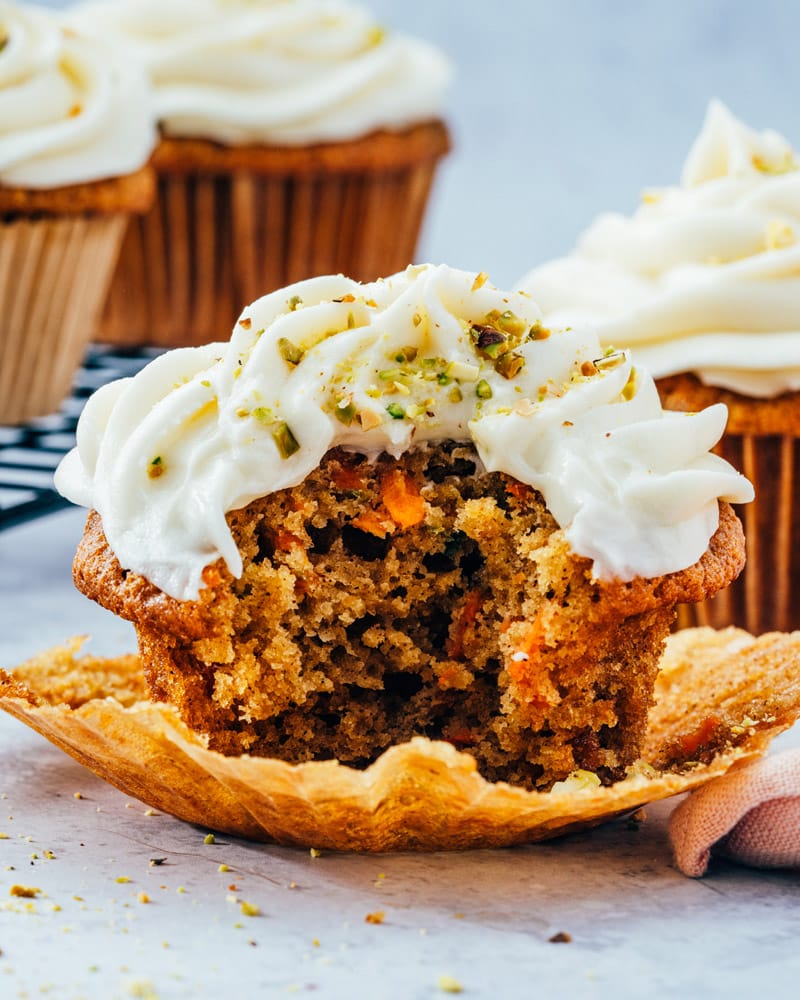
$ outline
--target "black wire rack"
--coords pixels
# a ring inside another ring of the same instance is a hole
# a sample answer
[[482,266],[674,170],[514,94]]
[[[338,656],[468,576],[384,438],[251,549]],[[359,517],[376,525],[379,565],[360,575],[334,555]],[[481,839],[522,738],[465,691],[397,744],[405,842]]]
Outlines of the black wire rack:
[[94,345],[89,348],[83,364],[76,374],[71,394],[58,412],[19,426],[0,426],[0,531],[70,505],[53,487],[53,473],[61,458],[74,446],[77,422],[87,398],[98,388],[114,379],[134,375],[161,352],[148,348],[123,349]]

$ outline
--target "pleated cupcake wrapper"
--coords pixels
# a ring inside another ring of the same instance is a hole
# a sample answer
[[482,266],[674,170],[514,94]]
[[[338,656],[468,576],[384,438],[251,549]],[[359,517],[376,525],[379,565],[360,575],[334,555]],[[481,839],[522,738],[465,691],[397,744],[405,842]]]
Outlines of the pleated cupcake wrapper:
[[127,219],[124,215],[88,217],[71,215],[63,218],[20,219],[0,224],[0,423],[19,423],[56,410],[70,390],[72,379],[93,333],[119,251]]
[[296,281],[321,274],[340,273],[365,282],[398,271],[412,261],[435,169],[435,161],[393,171],[292,178],[245,172],[212,175],[161,174],[155,208],[130,224],[96,339],[122,345],[186,346],[227,339],[242,307],[262,295]]
[[[742,631],[700,629],[671,636],[660,672],[646,741],[644,762],[614,786],[602,787],[580,775],[547,792],[534,792],[482,779],[471,756],[446,743],[421,738],[390,748],[364,771],[329,761],[292,764],[269,758],[227,757],[208,749],[201,737],[186,727],[171,707],[146,700],[139,661],[133,656],[110,660],[74,657],[79,642],[43,655],[11,672],[0,671],[0,705],[122,791],[183,820],[232,834],[298,846],[360,851],[429,850],[499,846],[541,840],[598,823],[647,803],[692,789],[763,752],[772,738],[792,724],[800,712],[800,686],[796,666],[800,650],[800,636],[766,636],[756,641]],[[724,720],[729,737],[722,744],[703,743],[711,719]]]
[[730,587],[702,604],[680,607],[679,624],[683,627],[706,625],[717,628],[733,624],[756,634],[772,631],[789,631],[800,628],[800,438],[790,435],[746,435],[726,434],[715,451],[727,460],[753,483],[756,495],[753,502],[736,508],[745,530],[747,561],[743,573]]

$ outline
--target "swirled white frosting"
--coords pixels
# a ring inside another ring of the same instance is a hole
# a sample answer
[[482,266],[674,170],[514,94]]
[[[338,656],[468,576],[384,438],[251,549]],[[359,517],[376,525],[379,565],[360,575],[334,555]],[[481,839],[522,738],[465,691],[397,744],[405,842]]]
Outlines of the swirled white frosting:
[[88,30],[123,41],[135,50],[149,70],[155,88],[158,116],[167,135],[210,138],[230,145],[245,143],[294,144],[354,138],[381,127],[399,128],[440,115],[451,70],[444,56],[429,44],[405,36],[383,32],[363,9],[341,0],[117,0],[111,3],[94,1],[78,5],[71,20]]
[[146,163],[154,145],[156,133],[148,81],[142,69],[124,54],[62,29],[51,10],[0,1],[0,185],[43,189],[133,173]]
[[519,283],[537,299],[549,324],[593,323],[603,343],[635,348],[636,358],[656,377],[693,371],[705,382],[760,398],[800,389],[800,163],[788,142],[774,131],[757,133],[744,126],[718,101],[711,102],[703,128],[685,163],[681,185],[645,193],[642,206],[629,218],[618,214],[603,214],[585,231],[572,255],[537,268]]
[[340,446],[373,456],[385,451],[395,457],[424,441],[472,440],[486,469],[503,471],[539,489],[576,552],[593,560],[599,578],[651,577],[690,566],[701,556],[718,524],[718,499],[751,500],[752,486],[722,459],[707,453],[723,433],[727,412],[722,404],[692,415],[662,412],[654,383],[623,354],[603,359],[595,334],[585,331],[543,333],[538,309],[525,294],[500,292],[481,277],[440,266],[420,266],[366,286],[340,276],[314,278],[262,297],[244,310],[229,343],[175,350],[159,357],[134,378],[109,384],[90,399],[79,422],[77,448],[64,459],[55,476],[58,489],[71,500],[99,510],[109,543],[124,567],[141,573],[166,592],[181,599],[197,597],[203,567],[222,556],[235,576],[242,564],[224,514],[268,493],[301,483],[331,447]]

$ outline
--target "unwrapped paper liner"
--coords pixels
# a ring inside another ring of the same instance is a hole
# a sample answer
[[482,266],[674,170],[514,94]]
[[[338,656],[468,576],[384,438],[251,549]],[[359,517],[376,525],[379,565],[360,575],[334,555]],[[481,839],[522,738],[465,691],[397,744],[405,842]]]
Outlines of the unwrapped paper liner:
[[474,758],[448,744],[421,738],[388,749],[366,770],[356,770],[331,761],[291,764],[274,759],[224,756],[207,749],[202,738],[188,729],[170,707],[147,700],[137,656],[108,659],[75,656],[80,641],[47,653],[9,672],[0,672],[0,705],[119,789],[185,821],[230,834],[305,847],[367,851],[461,849],[526,843],[592,826],[643,805],[698,786],[763,753],[772,738],[790,726],[800,713],[800,633],[767,635],[757,640],[739,630],[697,629],[671,636],[663,662],[642,763],[615,785],[602,788],[581,772],[545,794],[487,781],[478,774]]

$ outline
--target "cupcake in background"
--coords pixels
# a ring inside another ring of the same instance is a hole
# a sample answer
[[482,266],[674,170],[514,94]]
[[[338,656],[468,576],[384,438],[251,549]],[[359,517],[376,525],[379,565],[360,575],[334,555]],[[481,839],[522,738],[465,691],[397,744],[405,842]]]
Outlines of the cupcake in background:
[[67,394],[102,307],[130,213],[147,211],[154,197],[154,175],[147,165],[156,137],[147,77],[125,56],[62,28],[50,10],[0,1],[0,424],[18,423],[54,411]]
[[76,6],[69,14],[70,22],[129,46],[145,64],[153,84],[162,137],[152,160],[158,175],[158,199],[151,212],[128,233],[102,321],[99,339],[117,343],[172,345],[198,344],[214,340],[232,326],[243,304],[271,290],[309,276],[340,271],[365,281],[400,269],[412,259],[437,161],[448,149],[450,138],[440,116],[451,70],[443,54],[423,41],[383,31],[362,8],[337,0],[96,0]]
[[756,487],[756,501],[742,510],[749,558],[744,574],[728,591],[684,615],[684,624],[740,625],[753,632],[800,629],[800,493],[800,161],[788,141],[773,131],[756,132],[741,124],[720,101],[711,101],[702,131],[686,159],[680,186],[648,191],[634,215],[603,214],[585,231],[572,255],[535,268],[519,284],[539,302],[548,323],[559,327],[591,321],[605,346],[632,347],[636,360],[655,376],[664,406],[694,412],[718,401],[728,404],[728,430],[716,450],[744,473]]

